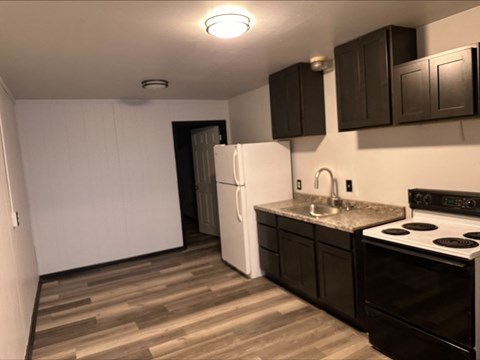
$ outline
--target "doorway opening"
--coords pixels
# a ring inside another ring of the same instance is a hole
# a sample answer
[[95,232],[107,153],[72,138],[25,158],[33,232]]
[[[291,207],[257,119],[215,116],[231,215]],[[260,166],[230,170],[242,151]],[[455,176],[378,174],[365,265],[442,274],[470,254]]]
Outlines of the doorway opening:
[[[210,207],[212,201],[216,201],[216,189],[202,182],[197,183],[195,177],[202,173],[209,172],[200,166],[206,162],[198,161],[198,157],[207,156],[207,154],[202,154],[203,147],[198,140],[211,136],[216,132],[220,135],[219,136],[216,143],[227,144],[226,120],[212,120],[210,121],[176,121],[172,123],[175,157],[182,226],[184,246],[188,246],[188,242],[192,241],[197,237],[191,235],[201,233],[200,229],[207,235],[219,236],[209,225],[211,212],[216,211],[218,217],[218,210]],[[207,167],[212,171],[213,160],[212,158]],[[215,191],[215,199],[211,199],[210,194]],[[197,162],[195,161],[194,148],[196,149]],[[198,146],[194,144],[195,140]]]

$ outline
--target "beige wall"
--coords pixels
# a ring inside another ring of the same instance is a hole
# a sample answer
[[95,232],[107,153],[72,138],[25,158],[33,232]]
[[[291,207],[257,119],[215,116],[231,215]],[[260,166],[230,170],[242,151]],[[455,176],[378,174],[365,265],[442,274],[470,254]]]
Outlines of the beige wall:
[[172,121],[223,120],[228,118],[226,101],[152,100],[148,101],[93,100],[19,100],[16,104],[18,123],[32,216],[32,225],[38,258],[40,275],[180,247],[183,243],[173,142]]
[[[340,197],[351,199],[356,199],[402,205],[407,205],[407,189],[417,187],[474,191],[480,191],[480,119],[452,120],[398,127],[380,128],[339,133],[337,126],[337,116],[334,71],[324,75],[327,135],[292,139],[292,155],[293,179],[302,179],[304,188],[303,192],[327,195],[329,187],[327,176],[322,176],[319,190],[313,190],[314,173],[319,167],[328,166],[339,180]],[[421,53],[431,53],[465,45],[472,42],[472,37],[477,37],[480,42],[480,7],[431,24],[418,30],[418,35],[428,50],[420,50]],[[256,109],[263,109],[263,117],[255,110],[255,116],[269,123],[269,113],[265,109],[269,101],[268,93],[264,91],[255,99]],[[243,109],[242,118],[248,118],[247,110],[252,108],[247,100],[240,104],[237,100],[236,107]],[[232,130],[239,127],[239,117],[231,108]],[[345,179],[353,179],[353,193],[345,193]],[[243,137],[242,142],[254,141],[253,135],[251,138]],[[449,43],[446,49],[444,43]],[[263,103],[263,107],[257,104]]]
[[230,143],[236,143],[259,142],[272,141],[272,135],[270,118],[269,87],[267,85],[233,98],[229,100],[229,110],[231,121],[231,133],[232,135]]
[[0,78],[0,114],[3,125],[5,144],[14,210],[19,213],[20,227],[13,228],[10,215],[11,209],[8,189],[3,150],[0,145],[0,359],[17,359],[24,358],[28,338],[33,307],[38,280],[38,273],[34,247],[31,233],[28,202],[27,200],[15,119],[13,99],[4,90]]
[[451,49],[457,47],[468,45],[480,42],[480,26],[479,22],[480,16],[480,6],[460,13],[417,29],[417,34],[418,56],[426,56]]

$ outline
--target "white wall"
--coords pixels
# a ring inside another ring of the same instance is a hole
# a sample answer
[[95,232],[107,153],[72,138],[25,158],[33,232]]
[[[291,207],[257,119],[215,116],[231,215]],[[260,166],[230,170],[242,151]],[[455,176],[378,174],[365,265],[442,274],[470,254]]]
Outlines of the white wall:
[[13,228],[10,216],[11,211],[6,174],[3,149],[0,145],[0,359],[17,359],[24,358],[30,329],[30,324],[38,280],[38,271],[30,225],[29,210],[21,161],[20,150],[15,119],[13,99],[4,91],[3,84],[0,78],[0,114],[3,124],[5,143],[14,210],[19,212],[20,227]]
[[[339,133],[337,125],[337,115],[334,71],[324,75],[327,135],[292,139],[293,149],[292,155],[293,179],[303,179],[303,192],[327,195],[329,191],[328,176],[322,175],[319,191],[313,189],[314,172],[320,167],[327,166],[332,170],[339,181],[340,196],[344,198],[380,202],[407,206],[407,188],[419,187],[471,191],[480,192],[480,119],[451,120],[425,124],[371,129]],[[480,7],[434,23],[418,30],[419,41],[429,50],[421,50],[420,53],[431,53],[465,45],[473,42],[473,38],[480,42]],[[255,98],[255,110],[251,110],[256,117],[270,121],[269,114],[265,109],[269,101],[268,92],[262,92],[262,98]],[[242,118],[249,118],[247,111],[252,108],[247,96],[240,104],[237,98],[236,108],[243,109]],[[230,108],[233,138],[237,137],[233,130],[239,127],[239,116]],[[345,179],[353,179],[353,193],[345,193]],[[250,139],[243,137],[242,142],[254,141],[253,135]],[[263,109],[263,116],[257,113],[257,109]]]
[[272,141],[272,134],[270,118],[269,89],[268,85],[262,87],[238,96],[229,100],[229,110],[230,114],[232,139],[231,143],[263,142]]
[[470,10],[465,11],[417,29],[417,44],[419,56],[426,56],[458,47],[472,44],[480,42],[480,26],[479,22],[480,14],[480,5]]
[[226,101],[133,101],[97,100],[48,101],[17,100],[16,108],[32,216],[32,226],[37,250],[40,274],[45,274],[183,246],[171,121],[213,120],[228,119]]

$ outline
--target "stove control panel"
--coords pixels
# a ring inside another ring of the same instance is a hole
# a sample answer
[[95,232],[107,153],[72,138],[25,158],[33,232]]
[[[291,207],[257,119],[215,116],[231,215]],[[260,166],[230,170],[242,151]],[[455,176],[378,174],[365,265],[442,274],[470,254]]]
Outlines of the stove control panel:
[[457,197],[451,196],[444,196],[441,201],[444,206],[458,208],[475,208],[476,206],[476,199],[472,198]]
[[452,213],[456,213],[474,216],[480,216],[480,193],[447,191],[445,190],[417,189],[409,189],[409,204],[412,209],[420,209]]

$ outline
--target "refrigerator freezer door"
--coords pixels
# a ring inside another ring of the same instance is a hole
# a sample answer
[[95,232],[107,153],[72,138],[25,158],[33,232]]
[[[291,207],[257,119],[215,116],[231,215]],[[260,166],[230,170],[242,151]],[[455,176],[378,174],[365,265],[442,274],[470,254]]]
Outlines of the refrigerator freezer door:
[[214,145],[215,169],[217,183],[231,184],[236,185],[245,185],[244,176],[242,154],[242,145]]
[[220,215],[221,249],[222,257],[225,261],[243,273],[249,275],[251,271],[250,260],[249,238],[248,236],[245,212],[245,188],[227,184],[217,183],[218,201],[219,203]]

